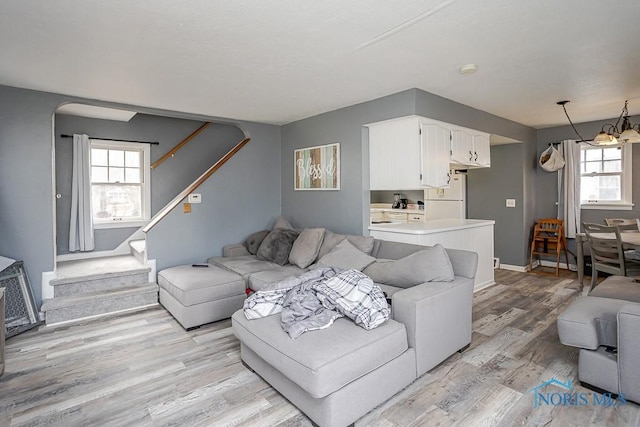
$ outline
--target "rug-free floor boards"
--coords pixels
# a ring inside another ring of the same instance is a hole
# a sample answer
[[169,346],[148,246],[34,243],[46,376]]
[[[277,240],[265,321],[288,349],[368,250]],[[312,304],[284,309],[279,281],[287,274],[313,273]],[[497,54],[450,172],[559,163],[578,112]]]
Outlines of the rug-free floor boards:
[[[141,312],[29,331],[7,340],[6,371],[0,379],[0,426],[62,425],[67,426],[201,426],[312,426],[310,421],[259,377],[244,368],[239,360],[239,343],[232,334],[229,319],[186,332],[162,307]],[[449,425],[518,426],[583,426],[587,425],[620,426],[640,425],[640,406],[631,403],[618,407],[597,405],[573,406],[534,405],[533,388],[552,378],[573,383],[573,392],[590,392],[576,384],[577,350],[560,344],[557,337],[555,318],[581,292],[574,273],[565,272],[559,277],[496,270],[496,285],[474,294],[473,343],[463,354],[456,354],[358,421],[355,426],[445,426]],[[565,392],[550,385],[549,392]]]

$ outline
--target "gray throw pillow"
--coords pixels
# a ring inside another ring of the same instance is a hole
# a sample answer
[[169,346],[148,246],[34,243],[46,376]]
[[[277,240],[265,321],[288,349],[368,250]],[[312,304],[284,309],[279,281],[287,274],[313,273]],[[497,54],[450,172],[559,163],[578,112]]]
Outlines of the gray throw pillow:
[[284,228],[278,228],[271,231],[264,239],[260,245],[256,254],[257,258],[276,263],[280,265],[285,265],[288,261],[289,255],[294,242],[298,236],[298,232]]
[[361,271],[366,267],[375,261],[375,258],[364,253],[349,242],[349,240],[345,239],[339,243],[327,254],[320,258],[317,264],[319,266],[336,267],[344,269],[354,269]]
[[280,216],[276,221],[273,227],[273,229],[281,228],[295,230],[293,226],[282,216]]
[[354,246],[364,253],[370,255],[373,249],[374,243],[374,238],[367,236],[361,236],[337,234],[327,230],[325,233],[324,239],[318,255],[320,258],[327,254],[339,243],[346,239]]
[[406,288],[426,282],[435,281],[441,281],[446,282],[454,280],[454,275],[453,268],[445,248],[439,244],[414,253],[398,260],[378,260],[367,267],[363,272],[371,278],[375,283],[387,284],[399,287]]
[[260,245],[264,239],[270,232],[269,230],[263,230],[254,233],[247,237],[243,244],[247,250],[250,254],[255,255]]
[[325,230],[324,228],[315,228],[313,229],[304,229],[294,242],[289,257],[289,262],[301,268],[306,268],[310,265],[317,259],[320,248],[324,238]]

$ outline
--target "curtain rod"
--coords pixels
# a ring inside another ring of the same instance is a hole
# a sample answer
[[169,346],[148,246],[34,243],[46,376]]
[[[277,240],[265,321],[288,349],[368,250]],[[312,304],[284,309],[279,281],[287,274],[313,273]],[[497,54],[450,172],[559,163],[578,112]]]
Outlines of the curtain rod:
[[[122,139],[106,138],[92,137],[88,137],[91,139],[99,140],[112,141],[117,141],[135,143],[144,143],[154,145],[159,145],[159,142],[155,141],[146,141],[126,140]],[[63,134],[61,134],[60,137],[65,138],[73,138],[73,135]]]

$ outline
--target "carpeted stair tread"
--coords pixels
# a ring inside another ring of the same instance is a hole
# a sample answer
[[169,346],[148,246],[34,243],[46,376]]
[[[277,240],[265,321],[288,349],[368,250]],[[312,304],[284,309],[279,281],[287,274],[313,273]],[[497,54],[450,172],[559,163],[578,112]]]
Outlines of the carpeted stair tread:
[[149,283],[142,286],[131,286],[115,290],[84,293],[76,296],[58,297],[44,300],[41,309],[42,312],[80,305],[91,305],[100,300],[115,299],[132,295],[153,292],[158,292],[159,286],[155,283]]

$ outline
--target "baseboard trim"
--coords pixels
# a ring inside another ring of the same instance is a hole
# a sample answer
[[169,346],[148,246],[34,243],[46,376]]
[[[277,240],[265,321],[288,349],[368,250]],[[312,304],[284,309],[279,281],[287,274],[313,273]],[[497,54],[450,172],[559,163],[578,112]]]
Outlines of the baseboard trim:
[[[512,265],[501,263],[499,269],[520,272],[528,272],[529,270],[529,265],[523,266]],[[533,266],[537,266],[537,264]]]
[[[530,272],[529,265],[521,266],[516,265],[512,265],[501,263],[499,268],[506,270],[520,272]],[[555,268],[556,264],[555,262],[546,260],[541,260],[541,262],[537,261],[534,261],[532,267],[535,268],[539,266]],[[570,271],[577,272],[577,265],[573,264],[568,265]],[[560,264],[560,269],[566,269],[567,264],[562,262]]]

